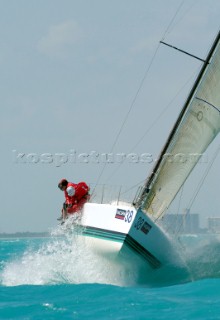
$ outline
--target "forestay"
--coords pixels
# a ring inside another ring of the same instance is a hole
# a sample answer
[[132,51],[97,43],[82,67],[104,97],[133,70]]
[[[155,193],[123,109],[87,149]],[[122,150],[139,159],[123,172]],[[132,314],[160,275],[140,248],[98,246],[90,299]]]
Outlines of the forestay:
[[219,34],[207,58],[206,63],[203,67],[203,71],[197,79],[196,85],[191,94],[184,108],[173,133],[169,138],[165,148],[162,152],[158,167],[157,164],[146,184],[143,192],[139,200],[142,208],[157,218],[162,217],[165,212],[194,167],[218,133],[220,129],[220,53]]

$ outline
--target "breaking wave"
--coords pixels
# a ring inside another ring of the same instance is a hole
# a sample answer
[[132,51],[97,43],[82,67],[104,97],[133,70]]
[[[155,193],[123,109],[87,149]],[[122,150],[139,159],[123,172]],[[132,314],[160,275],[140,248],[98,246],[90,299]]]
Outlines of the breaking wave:
[[[51,237],[47,238],[41,238],[38,247],[28,244],[24,250],[7,260],[1,268],[0,275],[0,283],[5,286],[28,285],[41,285],[71,283],[75,284],[86,283],[101,283],[125,286],[141,285],[141,281],[136,272],[125,265],[119,265],[107,259],[92,252],[85,242],[83,237],[59,227],[51,232]],[[178,240],[181,247],[181,256],[185,263],[190,276],[185,281],[185,275],[180,276],[183,270],[165,268],[161,268],[157,270],[146,269],[144,285],[149,287],[154,286],[170,285],[207,278],[220,278],[220,236],[216,235],[182,235]],[[10,245],[14,247],[18,241],[11,241]]]

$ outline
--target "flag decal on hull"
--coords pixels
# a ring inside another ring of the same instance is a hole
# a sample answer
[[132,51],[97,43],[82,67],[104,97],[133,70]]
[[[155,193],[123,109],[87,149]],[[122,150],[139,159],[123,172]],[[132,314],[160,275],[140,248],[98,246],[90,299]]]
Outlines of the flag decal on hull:
[[125,219],[126,211],[126,210],[121,209],[117,209],[115,217],[117,219],[124,220]]

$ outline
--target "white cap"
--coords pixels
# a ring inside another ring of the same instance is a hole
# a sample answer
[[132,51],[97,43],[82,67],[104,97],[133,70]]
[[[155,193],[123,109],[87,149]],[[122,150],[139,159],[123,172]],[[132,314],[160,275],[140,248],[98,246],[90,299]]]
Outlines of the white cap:
[[70,196],[74,196],[75,195],[75,191],[74,187],[70,186],[66,189],[66,191],[69,197]]

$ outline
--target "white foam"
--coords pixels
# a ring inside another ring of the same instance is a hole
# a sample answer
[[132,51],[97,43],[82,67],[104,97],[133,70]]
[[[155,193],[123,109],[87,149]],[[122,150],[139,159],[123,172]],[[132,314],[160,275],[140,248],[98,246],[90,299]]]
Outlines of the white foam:
[[[86,246],[83,238],[73,234],[67,235],[63,237],[52,237],[37,250],[30,249],[24,252],[21,257],[7,263],[3,269],[1,276],[1,283],[6,286],[27,285],[43,285],[48,284],[71,283],[79,284],[80,283],[105,283],[119,285],[129,285],[133,282],[132,277],[125,273],[122,266],[115,265],[97,255],[89,250]],[[63,230],[60,228],[52,233],[62,234]]]

